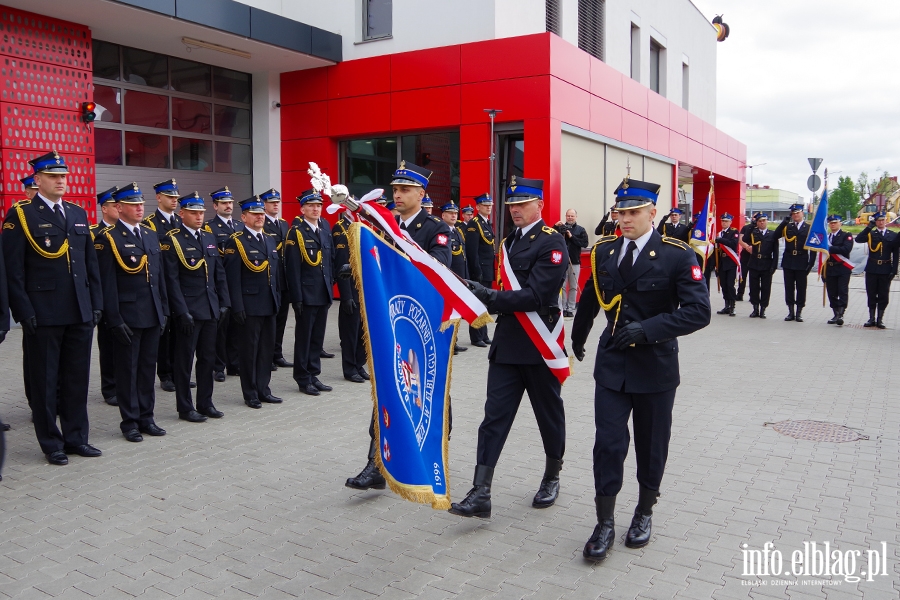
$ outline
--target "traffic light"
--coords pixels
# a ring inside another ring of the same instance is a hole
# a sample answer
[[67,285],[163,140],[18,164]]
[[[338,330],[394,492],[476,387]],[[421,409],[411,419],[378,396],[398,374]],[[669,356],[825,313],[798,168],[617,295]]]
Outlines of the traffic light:
[[96,103],[91,101],[92,102],[82,102],[82,113],[81,118],[84,123],[89,124],[93,122],[96,118],[96,114],[95,111],[96,107]]

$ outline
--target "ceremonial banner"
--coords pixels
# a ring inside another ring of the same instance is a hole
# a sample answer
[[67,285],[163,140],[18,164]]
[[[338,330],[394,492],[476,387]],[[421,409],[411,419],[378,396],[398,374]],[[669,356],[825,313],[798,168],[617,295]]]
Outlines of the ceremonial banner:
[[400,496],[415,502],[431,504],[433,509],[450,509],[448,473],[449,399],[451,364],[458,320],[448,321],[445,330],[441,331],[442,317],[446,310],[444,298],[408,257],[389,244],[367,226],[357,222],[352,224],[350,230],[351,259],[359,292],[371,378],[374,407],[376,442],[379,448],[375,461],[391,489]]
[[708,258],[712,255],[715,249],[715,243],[714,245],[716,222],[715,224],[716,215],[714,191],[712,183],[712,177],[710,177],[711,186],[703,207],[693,226],[690,240],[690,244],[702,260],[701,268],[705,271]]
[[807,238],[804,245],[805,249],[827,254],[829,249],[827,220],[828,212],[828,207],[827,186],[819,203],[816,208]]

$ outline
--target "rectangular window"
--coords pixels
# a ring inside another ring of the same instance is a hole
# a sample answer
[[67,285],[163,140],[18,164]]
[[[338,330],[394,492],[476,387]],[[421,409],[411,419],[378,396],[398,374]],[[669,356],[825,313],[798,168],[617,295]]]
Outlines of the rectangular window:
[[655,41],[651,39],[650,48],[650,78],[649,87],[655,92],[660,93],[660,46]]
[[251,78],[250,74],[236,71],[219,67],[212,67],[213,79],[213,96],[218,99],[242,103],[251,103]]
[[355,140],[341,143],[341,150],[342,162],[345,176],[340,180],[346,183],[352,195],[360,197],[378,186],[389,190],[393,172],[397,169],[398,160],[397,139],[393,138],[382,138]]
[[125,162],[126,166],[166,169],[170,168],[169,155],[169,136],[150,134],[135,132],[125,132]]
[[249,110],[225,106],[216,105],[214,110],[215,120],[215,135],[220,136],[250,139],[251,114]]
[[121,123],[121,90],[117,88],[99,85],[96,85],[94,89],[94,97],[93,99],[96,104],[95,112],[97,116],[97,120],[101,122],[110,122]]
[[252,159],[251,146],[242,144],[237,144],[225,142],[216,142],[216,171],[222,173],[250,174],[252,171]]
[[604,26],[605,0],[578,0],[578,47],[600,60],[604,59]]
[[682,106],[686,111],[689,107],[689,85],[690,81],[689,74],[689,65],[683,63],[682,68]]
[[114,129],[105,129],[97,128],[95,131],[95,159],[97,164],[114,165],[122,165],[122,131]]
[[545,4],[546,16],[545,14],[546,24],[546,31],[560,36],[562,35],[561,20],[561,13],[560,0],[546,0]]
[[203,140],[173,137],[172,144],[173,163],[175,169],[183,170],[202,171],[211,172],[213,169],[212,146],[212,142],[208,140]]
[[459,132],[428,134],[405,136],[401,137],[401,158],[433,171],[427,190],[437,209],[450,202],[459,203]]
[[120,79],[120,47],[116,44],[94,40],[92,49],[93,67],[93,77],[119,81]]
[[212,109],[210,104],[176,97],[172,97],[172,129],[178,131],[188,131],[198,133],[211,134],[211,113]]
[[172,88],[176,91],[187,93],[195,95],[207,96],[211,96],[211,66],[177,58],[170,58]]
[[133,48],[125,47],[123,51],[124,82],[165,89],[168,85],[168,61],[167,56]]
[[637,81],[640,81],[640,72],[641,50],[640,38],[641,38],[640,28],[632,22],[631,27],[631,47],[630,74],[631,78]]
[[168,111],[169,107],[168,96],[127,90],[125,94],[125,124],[169,129]]
[[392,0],[363,0],[364,15],[363,24],[363,40],[371,40],[391,37],[392,33]]

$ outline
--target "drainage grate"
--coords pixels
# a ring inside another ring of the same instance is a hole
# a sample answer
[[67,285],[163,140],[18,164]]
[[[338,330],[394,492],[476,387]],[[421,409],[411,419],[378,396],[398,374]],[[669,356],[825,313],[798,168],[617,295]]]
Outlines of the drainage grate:
[[803,440],[833,442],[851,442],[859,440],[868,440],[869,437],[845,426],[824,422],[808,420],[789,420],[773,423],[765,423],[772,426],[774,430],[784,435]]

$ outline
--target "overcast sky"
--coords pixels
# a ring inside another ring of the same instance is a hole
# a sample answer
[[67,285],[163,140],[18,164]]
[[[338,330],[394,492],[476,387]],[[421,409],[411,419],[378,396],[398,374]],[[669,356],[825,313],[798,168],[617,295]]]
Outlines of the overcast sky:
[[874,175],[877,170],[900,174],[900,2],[896,0],[866,0],[851,2],[844,0],[692,0],[709,19],[720,13],[732,30],[727,41],[717,44],[717,126],[748,146],[748,164],[767,163],[754,169],[753,183],[789,190],[810,197],[805,184],[811,172],[806,157],[823,157],[829,170],[829,188],[836,186],[838,176],[850,176],[854,181],[862,170]]

